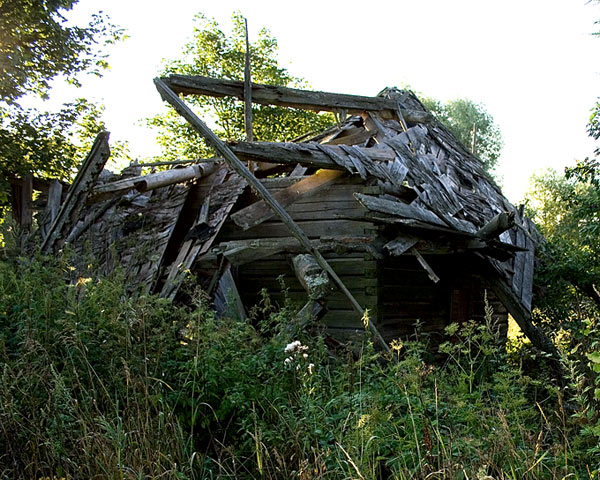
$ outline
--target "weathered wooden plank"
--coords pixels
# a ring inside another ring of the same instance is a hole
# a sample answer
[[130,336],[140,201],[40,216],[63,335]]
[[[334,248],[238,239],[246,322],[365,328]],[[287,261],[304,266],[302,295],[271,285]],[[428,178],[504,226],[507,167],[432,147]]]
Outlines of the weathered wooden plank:
[[91,190],[110,155],[110,149],[108,144],[109,132],[101,132],[97,137],[92,147],[67,194],[66,198],[49,230],[47,235],[42,243],[42,252],[49,252],[57,248],[61,248],[70,231],[76,223],[80,212]]
[[[334,170],[322,170],[309,177],[301,180],[287,188],[273,194],[273,198],[283,207],[287,207],[302,198],[313,194],[329,185],[335,180],[344,174],[343,172]],[[276,215],[263,199],[231,215],[232,220],[239,226],[246,230],[259,224],[275,216]]]
[[[168,298],[174,298],[180,286],[186,271],[191,267],[198,256],[204,254],[210,247],[223,226],[232,207],[246,185],[245,181],[237,175],[232,175],[224,184],[225,170],[222,170],[223,174],[215,177],[209,193],[211,207],[208,214],[204,211],[204,205],[200,209],[197,220],[190,230],[182,246],[177,258],[170,267],[169,275],[161,291],[161,296]],[[203,229],[204,234],[198,236],[194,234],[190,236],[190,233],[194,233],[194,226],[200,226],[200,222],[208,215],[208,220],[201,224],[207,228]]]
[[338,145],[342,144],[347,145],[363,145],[375,135],[371,132],[363,128],[355,128],[355,130],[351,133],[344,135],[337,136],[333,139],[322,142],[323,145]]
[[[295,237],[281,237],[279,238],[270,238],[226,241],[214,248],[211,254],[205,255],[204,261],[210,261],[220,254],[225,255],[233,265],[242,265],[275,256],[280,252],[299,253],[306,251]],[[318,248],[326,258],[334,258],[342,252],[347,257],[362,257],[362,253],[353,252],[363,252],[375,237],[368,236],[345,237],[341,236],[329,237],[323,237],[311,240],[314,248]]]
[[420,240],[416,237],[408,234],[400,235],[393,240],[385,244],[384,247],[390,254],[394,256],[398,256],[403,254],[416,244]]
[[305,167],[299,164],[297,164],[289,175],[289,179],[290,178],[302,177],[305,173],[307,169],[307,167]]
[[218,282],[217,290],[215,296],[215,310],[222,316],[230,315],[240,320],[245,320],[246,316],[245,309],[229,266],[223,271],[223,272]]
[[[252,83],[252,101],[256,103],[321,111],[332,111],[344,109],[349,113],[361,113],[365,111],[373,111],[388,110],[395,112],[398,106],[396,101],[380,97],[371,97],[311,91],[257,84]],[[232,80],[225,80],[199,76],[170,75],[172,76],[160,79],[176,93],[214,96],[218,97],[231,96],[244,100],[244,86],[243,82]],[[415,123],[424,123],[430,121],[432,117],[429,112],[406,109],[402,109],[402,114],[407,121]]]
[[[526,256],[526,252],[520,252],[515,255],[513,263],[512,289],[517,297],[517,298],[521,298],[523,283],[523,277],[525,266]],[[519,247],[525,247],[526,243],[525,236],[522,230],[519,227],[516,232],[516,239],[515,244]]]
[[535,253],[535,247],[533,241],[527,237],[525,246],[528,250],[525,254],[523,269],[523,276],[521,294],[521,301],[524,307],[531,312],[534,269]]
[[417,260],[426,271],[430,279],[435,283],[439,282],[441,278],[439,278],[431,267],[419,252],[418,250],[413,247],[410,251],[417,259]]
[[357,193],[353,196],[366,208],[373,211],[405,218],[410,219],[414,219],[438,226],[447,226],[438,217],[429,211],[416,206],[405,204],[399,201],[392,201],[372,196]]
[[[553,361],[553,365],[556,376],[560,383],[564,385],[564,373],[561,364],[561,357],[556,347],[550,338],[545,335],[539,328],[532,323],[530,312],[526,310],[521,302],[520,298],[516,297],[514,291],[499,277],[498,272],[491,272],[485,278],[495,294],[506,307],[523,332],[535,347],[548,354]],[[494,268],[488,263],[489,268]]]
[[[214,149],[224,157],[225,161],[255,189],[278,215],[292,233],[299,241],[315,258],[319,264],[330,276],[336,284],[346,295],[355,310],[362,314],[363,310],[353,297],[344,284],[317,249],[313,248],[308,237],[295,223],[289,215],[272,197],[268,190],[263,186],[237,157],[179,98],[164,82],[157,78],[155,84],[162,97],[170,103],[180,115],[184,117],[207,141]],[[371,329],[376,341],[385,351],[389,351],[389,347],[373,324]]]

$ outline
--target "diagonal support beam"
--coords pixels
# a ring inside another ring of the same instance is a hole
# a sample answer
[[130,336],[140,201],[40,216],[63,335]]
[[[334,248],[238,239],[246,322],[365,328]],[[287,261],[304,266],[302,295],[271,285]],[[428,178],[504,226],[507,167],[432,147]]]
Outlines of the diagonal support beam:
[[[347,297],[355,310],[364,316],[364,310],[321,254],[318,249],[314,248],[309,239],[287,212],[272,196],[269,192],[226,145],[191,110],[161,79],[155,77],[154,82],[162,98],[174,107],[176,111],[188,121],[197,132],[201,134],[208,143],[221,155],[231,168],[244,178],[264,200],[308,252],[311,253],[321,268],[327,272],[338,287]],[[390,351],[389,347],[373,323],[369,321],[369,327],[376,341],[385,351]]]

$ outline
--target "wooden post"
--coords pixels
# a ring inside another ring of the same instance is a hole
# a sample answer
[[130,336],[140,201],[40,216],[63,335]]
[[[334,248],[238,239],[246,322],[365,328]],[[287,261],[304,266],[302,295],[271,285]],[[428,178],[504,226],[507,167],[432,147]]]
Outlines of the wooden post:
[[251,74],[250,52],[250,48],[248,30],[248,23],[246,18],[244,18],[245,26],[245,32],[246,48],[245,59],[244,82],[244,113],[246,141],[250,142],[253,141],[252,116],[252,97]]
[[[308,237],[298,226],[285,209],[280,206],[267,189],[263,186],[237,157],[226,144],[221,141],[164,82],[160,78],[155,78],[154,82],[162,98],[173,106],[175,110],[187,120],[205,139],[224,159],[232,169],[245,179],[272,209],[306,250],[313,255],[318,264],[329,274],[332,279],[349,300],[355,310],[362,315],[365,313],[363,309],[335,272],[317,249],[313,247]],[[373,323],[369,321],[369,327],[376,341],[385,351],[390,351],[389,347]]]
[[58,180],[53,180],[50,184],[48,191],[48,197],[45,212],[45,223],[41,227],[42,239],[45,239],[49,230],[57,215],[60,208],[62,196],[62,183]]
[[21,191],[21,203],[20,226],[28,230],[30,229],[33,221],[32,210],[33,181],[33,176],[30,174],[23,177],[23,183]]

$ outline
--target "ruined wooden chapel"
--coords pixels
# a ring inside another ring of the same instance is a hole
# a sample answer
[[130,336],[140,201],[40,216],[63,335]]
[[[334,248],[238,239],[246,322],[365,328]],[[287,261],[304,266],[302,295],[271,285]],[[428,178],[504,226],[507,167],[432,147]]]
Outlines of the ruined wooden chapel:
[[413,93],[391,88],[372,98],[251,84],[251,102],[336,113],[339,123],[326,131],[287,143],[263,142],[222,143],[186,105],[180,96],[201,95],[244,97],[244,82],[175,75],[154,81],[161,95],[205,137],[222,158],[185,163],[169,170],[142,175],[142,166],[131,165],[118,176],[102,170],[109,153],[106,134],[100,135],[68,193],[56,196],[57,184],[46,186],[48,200],[43,217],[43,250],[54,251],[68,242],[81,258],[94,258],[103,273],[120,265],[133,288],[142,288],[174,299],[189,272],[214,299],[218,309],[238,316],[261,300],[261,290],[266,289],[274,302],[282,303],[286,298],[297,304],[308,319],[319,317],[328,334],[341,339],[363,330],[363,312],[367,308],[371,327],[382,345],[397,337],[412,335],[417,322],[435,338],[449,323],[483,318],[485,295],[504,326],[509,311],[530,337],[536,333],[530,319],[535,246],[540,236],[521,210],[511,205],[484,171],[481,162],[428,112]]

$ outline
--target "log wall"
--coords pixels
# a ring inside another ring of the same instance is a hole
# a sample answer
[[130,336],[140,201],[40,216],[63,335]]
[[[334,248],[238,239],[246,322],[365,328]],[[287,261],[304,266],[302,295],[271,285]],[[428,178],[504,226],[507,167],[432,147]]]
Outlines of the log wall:
[[[353,198],[353,192],[369,192],[373,188],[359,183],[360,178],[344,177],[337,180],[331,185],[290,205],[286,209],[311,240],[329,237],[362,237],[376,234],[378,227],[365,218],[366,209]],[[301,307],[307,301],[307,295],[293,271],[289,254],[284,252],[235,267],[237,286],[243,301],[247,307],[258,304],[261,299],[260,290],[266,287],[272,300],[281,306],[288,300]],[[367,251],[347,251],[341,248],[336,251],[330,249],[321,253],[364,309],[368,308],[371,315],[376,315],[377,303],[377,264]],[[327,312],[322,320],[330,330],[340,336],[364,330],[361,317],[353,310],[349,300],[337,289],[326,298]],[[271,219],[244,231],[230,220],[224,225],[215,244],[228,241],[237,240],[290,237],[290,232],[280,221]],[[273,194],[299,180],[297,178],[264,179],[263,183]],[[235,209],[240,209],[256,200],[254,196],[246,196]]]
[[[421,323],[421,332],[428,334],[434,346],[442,340],[445,326],[453,322],[463,322],[470,319],[483,321],[485,285],[478,275],[464,271],[468,260],[458,255],[428,255],[426,260],[441,280],[437,283],[433,282],[412,253],[376,261],[368,250],[361,251],[324,250],[323,255],[359,303],[369,311],[369,319],[376,324],[386,341],[414,336],[416,322]],[[355,200],[353,193],[372,193],[375,187],[366,186],[354,177],[345,177],[337,180],[329,187],[285,208],[311,239],[335,236],[358,237],[378,234],[379,228],[366,217],[366,209]],[[243,304],[248,308],[261,302],[261,289],[266,289],[272,302],[282,307],[287,300],[299,308],[307,301],[307,294],[296,277],[291,265],[291,253],[283,252],[232,268]],[[348,300],[341,292],[336,290],[326,298],[327,312],[322,320],[331,334],[341,339],[352,338],[364,334],[363,320],[352,308]],[[271,219],[244,231],[230,220],[225,223],[215,244],[239,240],[289,237],[289,231],[280,221]],[[264,185],[274,194],[299,179],[281,178],[263,180]],[[506,326],[506,310],[489,290],[487,294],[499,321]],[[247,193],[234,208],[238,210],[255,201],[255,196]]]
[[493,319],[501,324],[501,330],[505,335],[507,326],[507,311],[478,274],[468,271],[469,259],[456,255],[434,255],[426,256],[426,261],[440,278],[439,283],[433,283],[414,256],[408,254],[388,259],[380,264],[379,275],[379,325],[386,342],[396,338],[414,338],[417,331],[416,325],[419,324],[419,331],[428,335],[433,346],[437,345],[442,339],[445,327],[451,323],[461,323],[469,320],[484,321],[485,309],[485,294],[494,312]]

